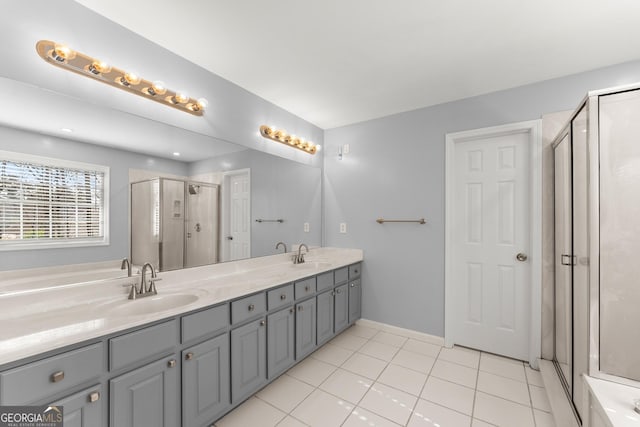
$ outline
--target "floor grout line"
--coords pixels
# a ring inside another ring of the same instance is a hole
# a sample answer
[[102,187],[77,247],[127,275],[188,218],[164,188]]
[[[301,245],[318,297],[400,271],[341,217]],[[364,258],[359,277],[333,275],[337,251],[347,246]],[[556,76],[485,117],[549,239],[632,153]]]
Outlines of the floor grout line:
[[[416,352],[405,348],[412,338],[391,333],[383,330],[379,330],[369,338],[360,336],[352,332],[348,328],[316,350],[317,351],[325,345],[330,344],[343,352],[348,350],[351,354],[338,365],[313,357],[315,352],[311,354],[311,358],[332,368],[331,372],[321,381],[315,385],[289,374],[289,370],[282,373],[312,388],[312,391],[293,407],[290,411],[286,412],[255,394],[255,398],[286,415],[277,422],[276,426],[283,422],[288,416],[304,425],[308,424],[291,414],[298,408],[317,390],[349,404],[353,406],[339,426],[347,424],[358,407],[392,423],[398,424],[396,421],[360,405],[374,388],[378,384],[407,395],[416,400],[411,408],[406,407],[409,411],[409,417],[403,425],[405,427],[411,423],[417,407],[421,400],[464,416],[470,418],[470,425],[476,420],[492,425],[492,423],[476,417],[476,404],[479,391],[507,403],[527,407],[525,404],[478,389],[480,372],[483,372],[524,384],[527,388],[529,400],[529,408],[534,426],[537,425],[531,387],[524,363],[522,365],[525,377],[524,383],[517,379],[481,369],[482,356],[484,352],[475,350],[478,354],[478,363],[474,369],[464,364],[442,358],[444,346],[440,346],[435,355]],[[467,389],[473,390],[473,397],[470,414],[465,413],[422,397],[431,377]],[[320,388],[339,370],[366,379],[370,384],[357,402],[352,402],[333,393]],[[396,366],[419,374],[426,377],[417,395],[397,386],[384,383],[380,380],[383,374],[391,366]],[[458,366],[475,370],[475,380],[473,389],[465,384],[460,384],[447,378],[441,378],[433,374],[437,361],[445,362]],[[376,376],[372,378],[344,367],[347,362],[357,354],[368,357],[385,364]],[[433,360],[427,372],[417,370],[393,361],[401,350],[419,356]],[[359,351],[369,343],[374,343],[396,348],[390,360],[384,359]],[[374,340],[381,332],[406,338],[400,346]],[[349,337],[357,338],[356,342],[363,341],[361,345],[350,348],[332,341],[343,335],[346,342]],[[431,343],[418,340],[413,340],[433,346],[437,345]],[[536,388],[544,388],[533,384]],[[234,410],[240,409],[241,405]]]

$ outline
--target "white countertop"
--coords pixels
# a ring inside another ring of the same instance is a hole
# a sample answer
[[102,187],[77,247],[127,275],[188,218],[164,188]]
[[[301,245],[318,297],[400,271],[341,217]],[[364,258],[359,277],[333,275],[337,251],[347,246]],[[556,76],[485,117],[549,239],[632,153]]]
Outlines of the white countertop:
[[640,388],[638,388],[601,379],[585,376],[584,379],[595,398],[593,402],[594,408],[603,420],[613,427],[636,427],[640,426],[640,414],[634,411],[634,401],[640,398]]
[[[159,273],[158,277],[163,280],[157,282],[158,298],[150,297],[134,300],[127,300],[129,289],[126,285],[132,282],[133,278],[113,278],[109,274],[107,280],[101,280],[100,272],[84,271],[82,278],[92,277],[93,282],[71,283],[65,280],[64,272],[50,271],[50,281],[46,269],[36,269],[31,277],[24,274],[5,274],[0,282],[0,366],[5,364],[54,349],[88,340],[216,304],[306,277],[352,264],[363,260],[362,249],[316,248],[309,251],[304,264],[294,265],[289,253]],[[174,301],[178,301],[181,295],[189,295],[193,302],[148,313],[134,314],[144,304],[154,304],[164,298],[178,297]],[[76,268],[72,276],[79,277]]]

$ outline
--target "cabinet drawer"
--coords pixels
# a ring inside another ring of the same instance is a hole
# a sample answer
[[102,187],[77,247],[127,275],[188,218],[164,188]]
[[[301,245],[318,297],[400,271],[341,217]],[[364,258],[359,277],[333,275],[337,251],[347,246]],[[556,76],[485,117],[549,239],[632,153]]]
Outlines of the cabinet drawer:
[[293,301],[294,297],[294,291],[293,284],[292,284],[268,291],[267,295],[268,303],[268,309],[273,310],[277,308],[285,305]]
[[295,299],[298,300],[314,294],[316,290],[316,280],[315,276],[310,278],[306,279],[296,282],[295,283]]
[[19,405],[33,403],[64,390],[89,381],[100,376],[104,369],[104,355],[102,342],[55,356],[0,373],[0,405]]
[[181,323],[182,343],[197,339],[209,335],[211,335],[225,328],[229,325],[229,311],[228,304],[224,304],[203,311],[182,317]]
[[361,273],[361,263],[357,263],[350,266],[349,267],[349,279],[356,278],[354,277],[359,277]]
[[248,319],[258,316],[266,312],[266,302],[265,293],[261,293],[246,297],[231,303],[231,307],[232,317],[231,315],[232,324],[236,324]]
[[112,371],[140,362],[146,359],[153,358],[157,359],[174,350],[177,340],[178,334],[176,321],[171,321],[146,328],[127,334],[109,340],[109,369]]
[[349,276],[348,274],[349,272],[349,268],[347,267],[343,267],[334,271],[335,279],[335,284],[339,284],[344,282],[348,280]]
[[334,284],[334,272],[332,271],[330,272],[324,273],[317,276],[317,291],[319,292],[325,289],[331,288]]

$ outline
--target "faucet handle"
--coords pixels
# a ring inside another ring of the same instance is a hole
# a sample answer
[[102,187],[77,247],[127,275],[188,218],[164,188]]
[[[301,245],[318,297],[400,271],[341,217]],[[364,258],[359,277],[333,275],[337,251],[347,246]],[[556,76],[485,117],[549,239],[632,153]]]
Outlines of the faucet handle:
[[133,300],[135,300],[138,295],[138,292],[136,283],[135,282],[122,286],[130,286],[131,288],[128,297],[128,299]]

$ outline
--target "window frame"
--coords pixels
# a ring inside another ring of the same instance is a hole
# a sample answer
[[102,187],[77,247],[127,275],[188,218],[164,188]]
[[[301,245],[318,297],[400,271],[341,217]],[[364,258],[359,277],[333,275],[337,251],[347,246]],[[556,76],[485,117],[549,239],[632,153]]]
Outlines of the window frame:
[[109,212],[110,192],[110,167],[101,165],[64,159],[40,156],[29,154],[0,150],[0,160],[6,160],[18,163],[31,163],[43,166],[75,169],[103,173],[103,215],[104,221],[103,228],[104,232],[102,238],[75,238],[67,240],[60,240],[38,239],[30,241],[18,239],[14,241],[8,240],[0,242],[0,252],[23,250],[48,249],[63,248],[84,247],[107,246],[110,242]]

